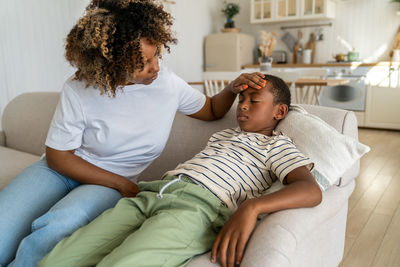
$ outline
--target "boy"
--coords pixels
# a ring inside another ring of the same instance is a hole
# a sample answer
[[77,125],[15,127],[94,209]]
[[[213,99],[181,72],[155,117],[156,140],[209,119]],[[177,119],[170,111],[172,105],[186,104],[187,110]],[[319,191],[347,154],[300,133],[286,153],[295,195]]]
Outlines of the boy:
[[[255,226],[258,215],[291,208],[318,206],[322,199],[321,190],[310,172],[313,163],[298,151],[290,138],[272,132],[278,122],[286,116],[290,102],[290,92],[286,84],[278,77],[265,74],[266,84],[262,89],[250,88],[240,93],[237,114],[239,128],[224,130],[212,135],[205,149],[190,160],[178,165],[175,170],[165,173],[163,180],[139,183],[140,193],[134,198],[125,198],[119,201],[115,208],[109,210],[88,225],[62,241],[38,264],[41,266],[183,266],[195,255],[203,253],[212,248],[211,259],[215,263],[218,257],[222,266],[232,266],[241,262],[245,246]],[[283,189],[267,195],[263,195],[276,179],[287,185]]]

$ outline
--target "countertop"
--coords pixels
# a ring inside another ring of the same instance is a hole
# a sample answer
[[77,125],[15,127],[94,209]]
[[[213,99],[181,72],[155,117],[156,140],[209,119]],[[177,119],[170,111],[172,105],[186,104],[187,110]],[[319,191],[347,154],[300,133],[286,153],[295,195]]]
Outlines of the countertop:
[[[272,64],[273,69],[274,68],[297,68],[328,67],[353,67],[364,66],[371,67],[375,66],[388,67],[400,67],[400,62],[394,62],[386,61],[384,62],[367,63],[359,62],[345,62],[325,63],[303,64]],[[242,67],[243,69],[252,68],[257,68],[260,66],[257,64],[247,64]]]
[[[321,79],[305,78],[301,78],[297,80],[296,81],[296,85],[299,86],[330,86],[346,84],[350,81],[346,79]],[[202,82],[188,82],[189,85],[204,85],[204,84],[203,80]],[[230,83],[229,82],[228,80],[224,80],[225,85],[226,84]],[[288,81],[286,82],[289,86],[292,83]]]

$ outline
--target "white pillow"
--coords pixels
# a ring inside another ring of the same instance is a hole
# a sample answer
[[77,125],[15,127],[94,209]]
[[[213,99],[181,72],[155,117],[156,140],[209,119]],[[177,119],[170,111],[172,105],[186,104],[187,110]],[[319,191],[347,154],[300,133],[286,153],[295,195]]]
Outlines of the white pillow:
[[276,130],[289,137],[293,140],[296,146],[303,154],[311,159],[314,163],[314,169],[312,173],[323,190],[325,190],[332,185],[337,183],[340,177],[358,160],[371,149],[350,136],[346,136],[340,133],[334,128],[316,116],[308,113],[301,107],[297,105],[292,105],[286,117],[277,125]]

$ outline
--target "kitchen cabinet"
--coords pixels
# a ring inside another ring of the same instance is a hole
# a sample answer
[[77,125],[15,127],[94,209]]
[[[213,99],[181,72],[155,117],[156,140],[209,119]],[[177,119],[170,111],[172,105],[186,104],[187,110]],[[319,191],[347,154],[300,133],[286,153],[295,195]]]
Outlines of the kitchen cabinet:
[[251,3],[251,9],[250,7],[251,13],[251,22],[253,23],[270,21],[274,19],[272,15],[273,8],[274,6],[272,5],[276,2],[273,0],[252,0]]
[[250,19],[251,23],[258,23],[275,22],[297,20],[314,19],[331,18],[335,18],[335,0],[251,0],[251,5],[250,12],[251,10]]
[[302,19],[312,19],[329,18],[333,19],[335,16],[335,12],[336,2],[333,0],[301,0],[301,10],[300,14]]
[[400,107],[399,103],[400,95],[400,87],[395,87],[395,88],[370,85],[367,90],[367,106],[365,120],[365,127],[381,128],[394,129],[400,130]]
[[382,64],[371,68],[368,73],[367,77],[369,81],[369,85],[367,88],[367,92],[365,122],[366,127],[380,128],[395,129],[400,130],[400,78],[400,63],[391,62],[385,65]]

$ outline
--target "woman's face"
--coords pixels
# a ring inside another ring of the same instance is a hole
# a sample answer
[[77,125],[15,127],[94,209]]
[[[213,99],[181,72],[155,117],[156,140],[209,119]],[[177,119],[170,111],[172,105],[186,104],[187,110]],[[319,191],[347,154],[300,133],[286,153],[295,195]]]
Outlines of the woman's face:
[[127,80],[131,83],[138,84],[150,84],[157,78],[159,69],[159,52],[157,47],[149,42],[146,38],[141,38],[140,41],[142,51],[144,59],[144,68],[141,72],[136,72]]

